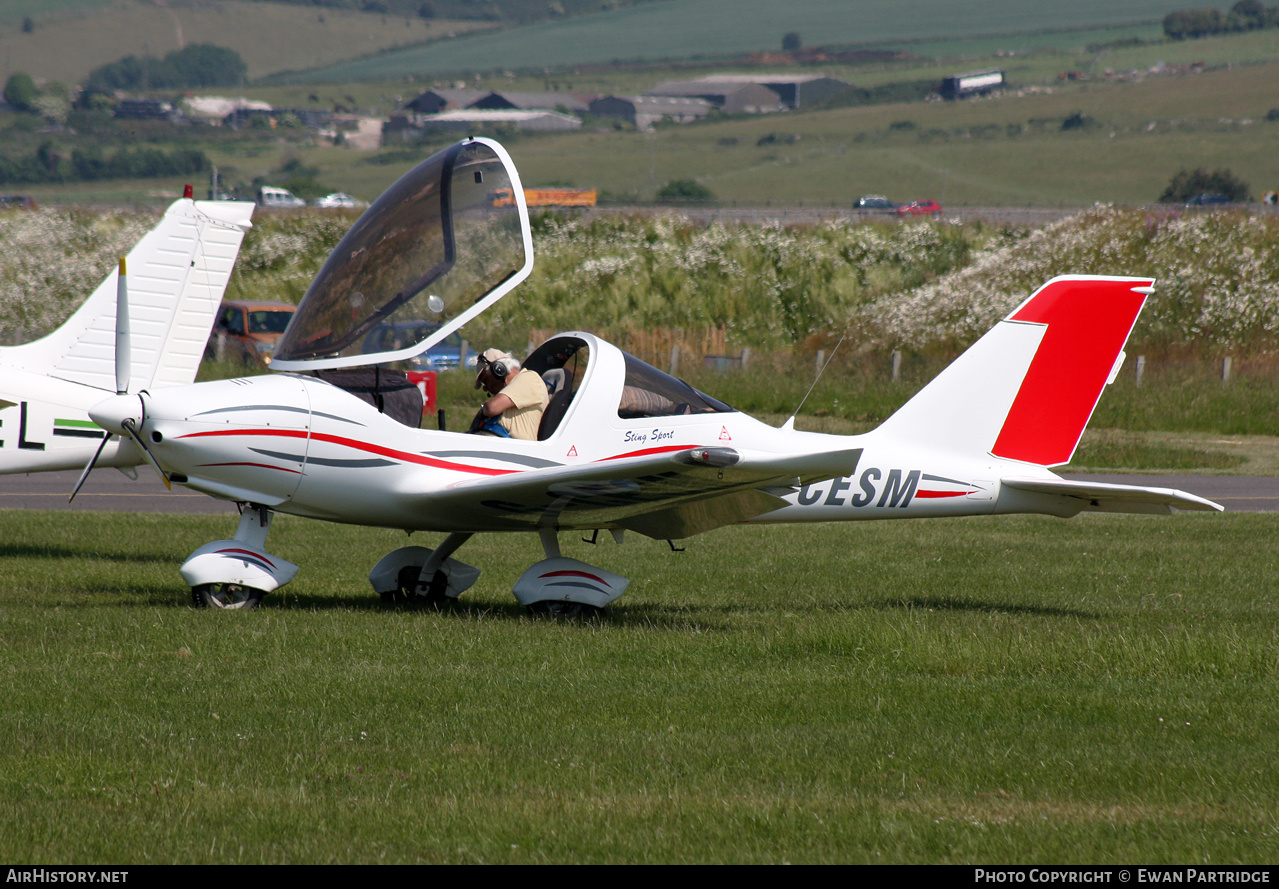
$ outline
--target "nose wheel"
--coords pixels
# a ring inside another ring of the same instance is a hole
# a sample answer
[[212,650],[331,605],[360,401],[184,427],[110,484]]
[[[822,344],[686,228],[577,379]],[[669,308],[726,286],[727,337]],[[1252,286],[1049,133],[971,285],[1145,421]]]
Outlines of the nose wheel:
[[233,610],[250,610],[258,607],[267,591],[235,583],[210,583],[194,586],[191,590],[194,607]]
[[248,503],[243,508],[235,537],[206,544],[195,551],[181,567],[180,573],[190,586],[193,605],[197,607],[231,610],[249,610],[257,608],[266,594],[289,582],[297,572],[298,566],[264,550],[272,514],[269,509]]

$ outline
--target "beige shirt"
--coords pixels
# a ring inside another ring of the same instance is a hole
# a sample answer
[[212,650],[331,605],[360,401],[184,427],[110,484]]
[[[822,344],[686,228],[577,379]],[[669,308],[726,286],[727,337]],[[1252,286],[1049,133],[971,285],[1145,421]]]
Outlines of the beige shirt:
[[505,395],[513,401],[514,407],[507,410],[500,416],[499,421],[503,427],[507,429],[513,439],[537,440],[538,430],[543,414],[549,402],[549,398],[546,386],[539,374],[529,370],[522,370],[502,389],[500,394]]

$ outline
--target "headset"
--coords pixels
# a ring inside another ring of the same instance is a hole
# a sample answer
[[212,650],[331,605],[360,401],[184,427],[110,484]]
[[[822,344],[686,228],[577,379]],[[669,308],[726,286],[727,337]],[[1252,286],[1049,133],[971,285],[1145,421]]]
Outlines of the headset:
[[510,374],[510,369],[511,359],[503,358],[494,361],[490,361],[482,355],[477,360],[487,366],[490,372],[497,381],[504,382]]

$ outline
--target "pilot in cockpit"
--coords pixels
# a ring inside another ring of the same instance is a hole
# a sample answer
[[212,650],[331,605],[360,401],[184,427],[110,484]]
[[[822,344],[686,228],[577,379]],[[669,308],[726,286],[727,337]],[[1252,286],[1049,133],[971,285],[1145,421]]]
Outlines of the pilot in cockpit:
[[549,399],[546,383],[537,372],[522,369],[520,362],[510,354],[491,347],[478,357],[475,388],[481,388],[491,396],[482,406],[471,426],[470,432],[527,440],[537,440],[539,427]]

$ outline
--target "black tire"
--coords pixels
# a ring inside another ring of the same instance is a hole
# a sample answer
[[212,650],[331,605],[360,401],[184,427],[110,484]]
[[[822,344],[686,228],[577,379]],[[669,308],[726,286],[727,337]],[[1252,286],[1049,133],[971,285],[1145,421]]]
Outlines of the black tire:
[[397,589],[381,593],[382,601],[388,604],[421,603],[437,605],[447,600],[446,592],[448,579],[443,572],[437,570],[426,590],[418,591],[418,581],[421,571],[420,566],[411,565],[402,568],[397,577]]
[[592,618],[604,615],[604,609],[589,604],[569,601],[543,600],[527,605],[529,615],[556,618],[567,618],[571,617]]
[[258,608],[266,592],[262,590],[238,584],[203,584],[191,588],[193,606],[200,608],[213,608],[225,610],[250,610]]

